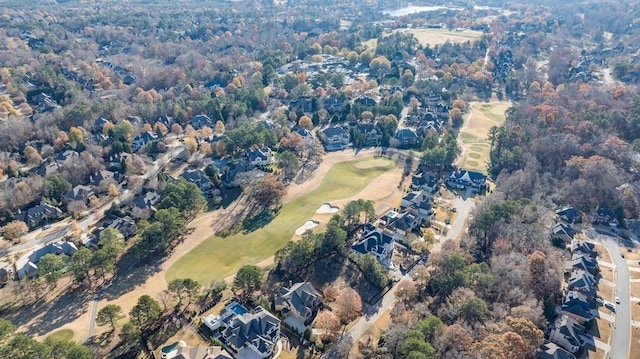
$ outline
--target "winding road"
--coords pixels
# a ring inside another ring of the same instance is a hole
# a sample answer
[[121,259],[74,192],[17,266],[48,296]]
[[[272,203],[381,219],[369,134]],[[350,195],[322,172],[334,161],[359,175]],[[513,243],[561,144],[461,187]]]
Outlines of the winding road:
[[629,357],[631,330],[630,285],[629,270],[625,258],[620,255],[620,239],[603,231],[593,230],[584,231],[588,237],[596,242],[600,243],[606,247],[610,254],[615,266],[615,280],[616,286],[614,294],[622,300],[616,306],[614,328],[610,343],[611,349],[609,353],[609,358],[614,359],[624,359]]

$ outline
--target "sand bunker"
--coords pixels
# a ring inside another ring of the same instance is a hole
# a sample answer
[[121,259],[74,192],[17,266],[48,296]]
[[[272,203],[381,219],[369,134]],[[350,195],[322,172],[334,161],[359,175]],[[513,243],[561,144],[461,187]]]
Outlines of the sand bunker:
[[305,224],[298,228],[295,232],[296,235],[301,235],[305,233],[306,231],[311,229],[319,225],[319,223],[318,221],[310,220],[306,222],[305,223]]
[[331,205],[330,203],[324,203],[317,209],[316,213],[321,214],[329,214],[336,213],[339,211],[339,207]]

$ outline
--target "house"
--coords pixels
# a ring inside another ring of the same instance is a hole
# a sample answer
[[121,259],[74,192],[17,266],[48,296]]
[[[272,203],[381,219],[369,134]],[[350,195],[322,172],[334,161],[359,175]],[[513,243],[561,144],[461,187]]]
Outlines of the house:
[[395,213],[393,218],[388,223],[385,228],[393,233],[393,239],[402,242],[406,242],[408,234],[412,232],[418,228],[421,222],[421,219],[408,211],[394,212],[396,211],[389,211],[386,216],[389,216],[389,213]]
[[339,98],[335,97],[329,97],[324,100],[323,105],[327,112],[331,114],[342,112],[343,108],[343,106],[342,102]]
[[30,230],[41,225],[57,219],[62,215],[62,211],[58,208],[54,206],[45,203],[38,205],[34,206],[23,212],[19,212],[16,217],[16,219],[25,223],[26,223]]
[[296,111],[300,110],[306,113],[309,113],[313,111],[313,102],[311,97],[310,97],[301,96],[290,102],[290,108],[292,111]]
[[350,141],[350,137],[347,131],[340,127],[328,127],[321,131],[321,138],[326,150],[328,151],[337,150],[342,150],[348,147]]
[[478,172],[461,169],[458,169],[453,171],[447,179],[447,184],[451,186],[459,189],[470,188],[474,191],[479,192],[484,192],[486,187],[486,183],[487,177],[483,174]]
[[127,216],[126,217],[120,218],[115,219],[112,223],[109,224],[108,228],[113,228],[123,235],[124,239],[126,240],[132,237],[136,234],[137,230],[137,226],[135,221],[131,217]]
[[306,141],[311,141],[313,140],[313,136],[312,132],[296,124],[291,130],[291,132],[294,132],[298,134]]
[[595,259],[598,255],[594,244],[586,241],[575,240],[572,241],[571,250],[574,255],[581,254],[588,258]]
[[415,191],[416,190],[424,190],[434,194],[437,190],[439,185],[439,180],[438,176],[431,172],[421,172],[412,176],[411,185],[411,189]]
[[322,303],[322,296],[310,282],[301,282],[293,285],[288,288],[283,286],[275,299],[275,310],[281,313],[285,317],[284,322],[294,329],[301,335],[314,319],[318,309]]
[[60,242],[58,241],[49,243],[46,245],[38,245],[35,249],[19,258],[15,263],[15,268],[19,279],[22,279],[26,277],[35,277],[37,274],[37,264],[41,259],[43,257],[48,254],[63,255],[71,256],[77,249],[76,245],[72,242]]
[[45,163],[44,163],[37,167],[32,169],[31,172],[32,172],[44,177],[51,175],[57,172],[60,167],[59,163],[55,161],[49,161]]
[[206,126],[210,128],[215,129],[215,125],[214,121],[209,118],[208,116],[204,115],[197,115],[192,118],[192,127],[197,130],[202,128],[202,127]]
[[116,171],[121,173],[124,172],[123,167],[123,162],[130,158],[131,158],[131,154],[124,152],[110,155],[105,159],[105,166],[108,170],[112,171]]
[[415,130],[408,128],[403,128],[397,130],[390,144],[394,147],[403,148],[408,148],[417,146],[421,144],[421,138],[416,134]]
[[79,158],[79,153],[75,151],[71,150],[66,150],[62,152],[59,152],[56,154],[55,161],[61,166],[67,163],[77,161]]
[[434,213],[431,204],[431,198],[428,192],[423,190],[411,192],[404,196],[401,201],[401,208],[407,210],[411,214],[419,218],[420,220],[425,221],[429,220]]
[[362,96],[356,99],[355,99],[354,103],[365,107],[372,107],[377,105],[378,104],[377,100],[372,97],[368,96]]
[[566,222],[571,224],[580,223],[582,218],[581,219],[581,215],[579,211],[573,207],[566,207],[564,208],[556,211],[557,217]]
[[268,165],[274,163],[274,157],[272,152],[270,148],[265,147],[258,149],[247,149],[246,154],[250,162],[253,166],[257,166]]
[[171,116],[165,115],[161,115],[156,121],[156,123],[160,123],[164,124],[167,128],[169,130],[174,123],[174,119]]
[[572,255],[572,259],[570,263],[570,267],[572,271],[576,270],[580,270],[585,271],[595,276],[599,271],[598,263],[596,259],[580,252],[576,252]]
[[573,239],[575,232],[570,224],[566,224],[561,222],[554,223],[552,230],[552,238],[558,237],[562,239],[566,243],[571,243]]
[[619,223],[618,222],[616,214],[610,209],[603,207],[597,206],[594,212],[594,217],[593,224],[600,224],[607,225],[611,227],[617,227]]
[[111,183],[116,184],[122,181],[123,177],[120,173],[107,170],[100,170],[91,175],[89,179],[89,184],[94,187],[102,187],[106,183]]
[[164,347],[161,350],[161,358],[166,359],[232,359],[232,357],[226,350],[219,346],[209,346],[205,347],[199,346],[188,346],[183,340]]
[[595,317],[595,313],[597,313],[594,302],[589,300],[587,296],[577,291],[568,291],[564,297],[560,309],[560,313],[565,315],[583,326],[587,322]]
[[564,349],[558,345],[552,342],[545,340],[541,346],[536,350],[535,355],[535,359],[575,359],[575,356],[570,352]]
[[131,146],[132,151],[136,152],[140,150],[145,148],[153,142],[157,141],[158,137],[151,131],[146,131],[135,137],[134,138],[132,143]]
[[280,320],[260,306],[255,308],[255,313],[247,313],[235,316],[222,333],[222,336],[228,347],[237,352],[236,358],[268,358],[273,354],[277,343],[280,339]]
[[380,228],[377,228],[369,223],[365,225],[364,232],[362,239],[353,244],[351,249],[354,253],[363,255],[370,254],[374,255],[382,264],[388,267],[392,267],[391,259],[394,248],[394,241],[392,235]]
[[187,181],[196,184],[202,192],[205,197],[209,197],[212,193],[215,187],[211,179],[207,176],[205,172],[199,169],[187,169],[182,173],[181,177]]
[[75,201],[81,201],[86,204],[94,194],[94,192],[92,188],[88,186],[84,185],[77,185],[70,190],[64,195],[64,199],[68,202]]
[[588,340],[585,336],[586,329],[576,321],[563,314],[556,321],[550,329],[549,334],[549,340],[572,353],[576,353]]
[[379,130],[374,124],[370,123],[358,123],[355,127],[354,131],[354,135],[353,142],[360,146],[375,146],[379,145],[382,138],[382,135]]
[[142,195],[138,195],[135,200],[135,207],[141,209],[152,209],[155,204],[159,201],[161,197],[160,194],[154,191],[149,191]]
[[107,120],[101,117],[95,120],[92,128],[92,132],[96,134],[100,134],[103,133],[104,126],[108,124],[112,124],[111,121]]
[[595,277],[591,274],[585,271],[579,270],[571,272],[568,282],[568,287],[571,291],[575,291],[580,293],[586,296],[590,300],[595,298],[597,290],[597,281]]

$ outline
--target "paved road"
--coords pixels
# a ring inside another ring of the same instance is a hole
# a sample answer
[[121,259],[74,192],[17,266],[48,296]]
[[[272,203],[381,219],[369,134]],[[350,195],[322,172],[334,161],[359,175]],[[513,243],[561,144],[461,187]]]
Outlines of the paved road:
[[465,224],[475,206],[475,202],[471,198],[467,197],[468,198],[456,197],[452,202],[452,207],[456,208],[457,212],[457,215],[446,235],[445,239],[454,239],[458,238],[464,227],[465,229]]
[[94,294],[93,300],[91,302],[91,306],[89,322],[89,326],[87,338],[85,339],[85,343],[86,343],[92,338],[94,334],[95,324],[95,319],[97,312],[97,307],[99,299],[99,295],[98,294]]
[[603,244],[609,251],[615,266],[615,280],[616,286],[614,295],[620,297],[621,303],[616,306],[616,310],[614,328],[611,341],[611,350],[609,354],[609,358],[614,359],[624,359],[629,357],[631,329],[630,302],[631,302],[630,290],[629,271],[626,261],[620,254],[620,247],[619,238],[592,230],[586,232],[587,236],[595,241]]

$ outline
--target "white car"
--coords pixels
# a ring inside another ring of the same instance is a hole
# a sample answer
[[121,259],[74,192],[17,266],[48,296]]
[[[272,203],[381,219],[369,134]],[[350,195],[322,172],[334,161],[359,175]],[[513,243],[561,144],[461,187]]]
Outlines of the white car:
[[616,304],[620,304],[620,298],[616,296],[615,299]]

